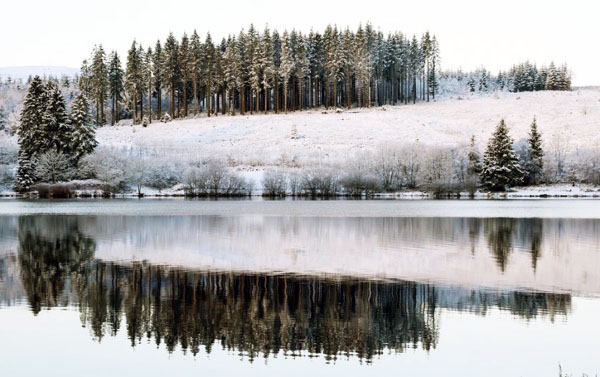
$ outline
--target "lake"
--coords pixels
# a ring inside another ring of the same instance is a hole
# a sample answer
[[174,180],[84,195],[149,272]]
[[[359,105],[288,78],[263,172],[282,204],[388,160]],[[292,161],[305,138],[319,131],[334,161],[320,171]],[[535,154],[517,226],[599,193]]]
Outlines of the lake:
[[289,376],[324,375],[356,376],[389,374],[392,369],[409,376],[549,376],[561,370],[575,376],[600,373],[600,200],[346,200],[316,201],[137,199],[48,201],[0,199],[0,366],[3,376],[59,374],[66,376],[145,375],[199,375]]

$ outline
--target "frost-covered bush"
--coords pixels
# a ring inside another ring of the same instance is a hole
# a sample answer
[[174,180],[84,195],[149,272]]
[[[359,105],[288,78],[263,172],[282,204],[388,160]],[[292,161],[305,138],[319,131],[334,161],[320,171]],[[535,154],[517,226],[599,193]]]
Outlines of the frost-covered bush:
[[18,149],[16,146],[6,143],[0,142],[0,165],[17,165],[17,157]]
[[290,192],[293,196],[295,196],[301,192],[301,175],[298,170],[294,170],[288,173],[288,184]]
[[154,163],[150,162],[146,162],[146,178],[143,182],[148,186],[159,190],[159,192],[166,188],[171,187],[181,182],[183,175],[182,171],[178,168],[178,164],[170,163],[171,162],[154,161]]
[[63,153],[52,151],[48,151],[39,156],[35,165],[34,173],[38,181],[44,183],[52,183],[68,181],[72,178],[73,174],[68,157]]
[[325,197],[334,195],[339,192],[339,176],[337,172],[330,168],[317,168],[313,169],[307,169],[302,173],[301,180],[301,189],[304,194],[314,197],[319,196]]
[[567,170],[574,172],[574,180],[595,185],[600,185],[600,148],[587,148],[585,149],[578,150],[569,157],[572,162],[567,166]]
[[455,168],[452,150],[444,148],[430,148],[427,153],[424,159],[423,170],[423,179],[424,177],[423,187],[428,191],[433,193],[434,195],[439,196],[455,192],[457,189],[458,182],[455,178]]
[[6,165],[0,165],[0,188],[2,187],[6,188],[13,187],[15,183],[15,179],[14,170],[12,166]]
[[263,193],[272,196],[283,196],[286,194],[288,185],[286,172],[282,170],[276,169],[270,169],[265,172],[262,179]]
[[355,169],[344,174],[340,180],[340,182],[347,194],[354,196],[382,191],[381,190],[380,182],[376,176],[365,171]]
[[116,193],[127,189],[127,169],[128,161],[118,152],[105,149],[100,149],[89,155],[85,156],[82,160],[83,166],[85,166],[91,178],[95,178],[102,182],[102,189],[105,194]]
[[225,162],[220,160],[212,160],[207,163],[199,166],[191,166],[183,173],[183,182],[186,195],[195,196],[217,196],[221,195],[226,196],[233,196],[245,194],[252,190],[252,185],[237,174],[230,172],[229,168]]

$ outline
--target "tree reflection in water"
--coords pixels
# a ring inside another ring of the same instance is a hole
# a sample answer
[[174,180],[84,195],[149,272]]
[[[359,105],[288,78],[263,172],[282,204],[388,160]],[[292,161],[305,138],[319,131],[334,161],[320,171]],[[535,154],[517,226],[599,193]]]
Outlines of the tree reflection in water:
[[[116,335],[122,328],[126,331],[133,347],[145,338],[164,345],[171,352],[178,348],[195,355],[202,349],[209,353],[215,345],[240,352],[251,360],[279,353],[294,356],[302,354],[323,355],[329,360],[342,356],[355,357],[368,361],[388,349],[401,352],[408,348],[435,349],[439,335],[438,318],[442,309],[465,311],[485,315],[491,308],[498,308],[528,319],[541,315],[566,315],[570,310],[571,296],[563,294],[485,290],[401,281],[377,281],[342,278],[197,271],[142,263],[114,263],[94,259],[95,241],[80,230],[78,217],[58,216],[23,216],[18,219],[18,260],[21,284],[32,311],[37,314],[43,308],[76,304],[81,314],[81,320],[99,341],[106,335]],[[500,268],[504,269],[512,246],[512,237],[515,231],[528,233],[513,220],[504,219],[494,222],[485,220],[469,222],[470,226],[483,229]],[[541,224],[533,222],[528,225],[537,232],[541,230]],[[532,237],[532,251],[540,240]],[[6,274],[6,268],[0,268],[0,274]]]

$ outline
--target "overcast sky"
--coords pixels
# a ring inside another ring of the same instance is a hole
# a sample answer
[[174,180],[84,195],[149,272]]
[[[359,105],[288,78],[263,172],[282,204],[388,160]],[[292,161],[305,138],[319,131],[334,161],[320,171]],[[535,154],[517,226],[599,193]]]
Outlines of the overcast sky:
[[384,33],[398,30],[408,34],[420,34],[427,30],[437,35],[440,42],[443,69],[461,68],[468,70],[483,66],[493,71],[509,68],[513,63],[529,60],[541,64],[567,62],[574,73],[574,85],[600,85],[600,27],[598,22],[600,7],[595,0],[528,0],[504,0],[500,1],[468,0],[389,1],[385,0],[371,1],[303,0],[292,2],[269,0],[184,1],[180,0],[106,0],[93,2],[77,0],[7,0],[1,5],[0,36],[0,66],[47,65],[79,67],[82,60],[87,57],[95,44],[102,43],[107,50],[115,49],[124,56],[134,38],[145,46],[155,43],[159,37],[163,41],[170,31],[179,36],[185,31],[189,33],[196,29],[203,37],[209,30],[214,39],[219,39],[230,33],[235,33],[253,23],[261,31],[268,22],[270,27],[279,29],[322,30],[328,23],[355,28],[360,23],[370,22]]

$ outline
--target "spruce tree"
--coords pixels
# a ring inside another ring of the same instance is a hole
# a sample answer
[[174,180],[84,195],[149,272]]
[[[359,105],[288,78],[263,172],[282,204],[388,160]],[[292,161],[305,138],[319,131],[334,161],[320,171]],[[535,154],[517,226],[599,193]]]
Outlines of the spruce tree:
[[124,73],[122,69],[120,59],[116,51],[113,51],[110,56],[108,67],[108,78],[109,94],[111,98],[111,125],[113,125],[119,121],[119,114],[120,110],[119,105],[122,100],[122,95],[124,88]]
[[488,144],[483,161],[482,169],[480,177],[483,185],[487,188],[493,191],[504,191],[508,187],[515,185],[521,182],[523,177],[523,172],[520,167],[517,155],[514,151],[512,138],[509,135],[509,131],[503,118],[498,125]]
[[163,61],[162,65],[164,70],[163,73],[164,73],[163,77],[170,90],[170,95],[169,112],[171,117],[175,117],[175,92],[178,86],[180,78],[179,53],[179,46],[177,41],[173,34],[170,33],[165,43],[163,51]]
[[75,163],[79,162],[81,158],[93,151],[97,145],[97,141],[95,139],[95,131],[91,121],[91,117],[89,113],[89,106],[88,101],[84,94],[80,93],[76,97],[73,103],[70,117],[70,121],[72,129],[71,144],[70,148],[73,159]]
[[529,146],[529,161],[526,167],[526,172],[529,182],[533,184],[539,183],[543,174],[543,161],[544,153],[542,147],[541,135],[538,131],[536,119],[534,118],[530,130],[528,142]]
[[36,155],[40,149],[39,141],[42,139],[40,133],[40,126],[44,121],[44,115],[46,107],[46,93],[45,88],[39,76],[36,75],[32,80],[29,86],[27,95],[24,100],[21,114],[20,123],[17,130],[19,148],[18,157],[18,167],[16,181],[16,187],[18,191],[26,191],[35,183],[34,170]]
[[109,87],[107,67],[106,64],[106,56],[102,45],[100,45],[94,50],[91,69],[91,87],[95,103],[96,103],[96,123],[99,127],[105,123],[104,112],[104,100]]
[[281,79],[283,84],[283,109],[287,114],[288,108],[288,91],[290,79],[294,68],[294,64],[289,35],[287,31],[284,31],[282,38],[281,63],[280,71],[281,75]]
[[67,154],[71,152],[69,147],[71,134],[71,128],[66,110],[65,102],[58,85],[49,80],[45,87],[45,96],[46,100],[44,112],[42,119],[42,123],[38,125],[38,131],[40,136],[38,139],[38,148],[37,152],[40,153],[50,150]]
[[128,52],[125,77],[125,85],[131,101],[131,108],[133,111],[133,123],[135,124],[138,119],[137,108],[137,103],[141,89],[142,77],[142,66],[141,58],[138,53],[139,51],[135,40]]
[[152,58],[152,65],[154,81],[154,89],[156,93],[157,101],[157,119],[161,120],[162,116],[162,97],[163,75],[164,74],[163,67],[163,52],[160,40],[157,40]]

